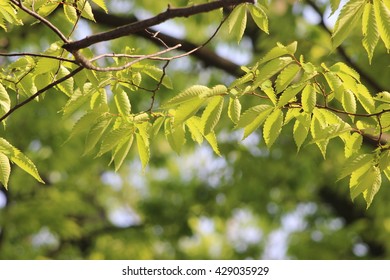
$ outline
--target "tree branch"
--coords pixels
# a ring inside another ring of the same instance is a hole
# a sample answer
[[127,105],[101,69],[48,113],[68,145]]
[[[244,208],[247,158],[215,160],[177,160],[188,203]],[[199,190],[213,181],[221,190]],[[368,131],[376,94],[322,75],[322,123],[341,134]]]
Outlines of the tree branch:
[[166,11],[146,20],[138,21],[127,25],[121,26],[115,29],[108,31],[92,35],[80,40],[63,44],[63,48],[72,53],[79,50],[100,42],[112,40],[132,34],[146,29],[150,27],[164,22],[170,19],[181,17],[188,17],[196,14],[208,12],[221,8],[244,3],[254,3],[254,0],[223,0],[182,8],[175,8],[173,9],[168,6]]
[[[179,39],[175,37],[159,32],[157,37],[161,40],[157,40],[152,34],[156,34],[156,31],[152,29],[147,29],[134,33],[134,35],[141,37],[157,45],[163,45],[163,43],[170,45],[174,45],[181,44],[181,48],[179,49],[187,53],[195,49],[198,49],[196,51],[191,53],[192,56],[197,58],[201,61],[207,66],[212,66],[222,70],[234,76],[240,76],[245,73],[240,69],[240,66],[227,59],[225,59],[209,49],[205,48],[199,48],[199,46],[193,43],[183,39]],[[123,17],[116,15],[107,14],[99,10],[93,10],[94,15],[97,23],[112,27],[116,27],[138,21],[138,19],[133,16],[129,17]]]

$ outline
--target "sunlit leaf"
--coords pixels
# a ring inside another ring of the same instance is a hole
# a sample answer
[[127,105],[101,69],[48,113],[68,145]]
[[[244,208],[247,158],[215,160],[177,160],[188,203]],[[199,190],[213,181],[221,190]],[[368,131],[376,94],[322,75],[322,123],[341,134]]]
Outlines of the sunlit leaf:
[[283,121],[283,114],[282,110],[278,109],[275,109],[267,118],[264,124],[263,131],[263,136],[266,144],[269,149],[275,141],[279,135],[282,129]]

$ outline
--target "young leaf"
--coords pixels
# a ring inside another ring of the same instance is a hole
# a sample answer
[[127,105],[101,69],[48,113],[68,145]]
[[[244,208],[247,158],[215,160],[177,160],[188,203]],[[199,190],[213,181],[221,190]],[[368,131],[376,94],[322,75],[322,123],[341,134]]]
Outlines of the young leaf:
[[87,136],[86,141],[84,155],[91,151],[96,145],[110,124],[112,119],[111,116],[103,115],[105,116],[100,117],[97,121],[91,128]]
[[115,147],[121,143],[123,139],[128,139],[128,138],[132,133],[133,135],[133,130],[131,126],[127,126],[125,127],[124,127],[112,130],[105,135],[102,140],[101,146],[97,156],[100,156],[109,151],[114,149]]
[[388,8],[386,6],[384,1],[378,0],[374,0],[373,3],[376,21],[377,23],[379,34],[387,49],[388,50],[390,50],[390,12]]
[[282,110],[278,109],[275,109],[268,117],[265,122],[264,124],[263,131],[263,136],[266,144],[268,148],[270,148],[279,135],[281,131],[283,123],[283,114]]
[[279,93],[283,91],[286,87],[290,85],[290,84],[296,76],[299,71],[301,68],[296,64],[291,64],[281,71],[277,78],[275,83],[276,89],[276,93]]
[[63,7],[64,11],[64,13],[69,22],[73,24],[77,22],[78,17],[76,8],[71,5],[73,4],[68,3],[64,3]]
[[175,126],[178,125],[182,125],[185,121],[191,117],[196,114],[196,113],[205,102],[205,100],[198,97],[196,97],[196,98],[189,102],[184,103],[179,106],[176,111],[174,120]]
[[199,99],[199,96],[211,90],[207,87],[199,85],[194,85],[180,93],[161,106],[165,108],[176,106],[188,101],[195,99]]
[[266,14],[262,7],[258,5],[249,5],[248,8],[253,20],[260,29],[266,33],[269,34],[268,25],[268,19]]
[[304,142],[307,137],[310,128],[311,120],[310,114],[306,113],[304,113],[299,115],[296,120],[294,124],[293,133],[293,137],[295,142],[297,146],[297,150],[299,151],[301,146]]
[[92,2],[93,2],[98,6],[103,9],[107,14],[108,12],[108,11],[107,7],[105,3],[105,0],[92,0]]
[[355,92],[354,93],[357,98],[365,110],[369,113],[373,113],[375,110],[375,101],[372,96],[369,92],[367,88],[362,84],[357,84],[357,91]]
[[203,136],[202,131],[201,120],[199,117],[195,116],[193,116],[185,122],[185,123],[189,130],[191,135],[192,140],[200,144],[203,142]]
[[259,73],[256,79],[253,84],[252,88],[257,88],[267,80],[274,75],[279,72],[292,62],[294,60],[290,57],[282,57],[272,60],[260,68]]
[[364,5],[367,3],[366,0],[349,0],[343,7],[340,12],[340,14],[336,22],[332,37],[333,41],[333,48],[336,49],[345,39],[349,34],[355,27],[358,21],[359,21],[364,10]]
[[11,170],[10,162],[9,161],[8,157],[4,154],[0,152],[0,182],[5,188],[6,190],[8,187],[8,182]]
[[[343,96],[342,101],[342,105],[345,111],[349,113],[356,113],[356,100],[354,95],[352,91],[348,90],[345,90]],[[352,115],[351,117],[353,117]]]
[[221,156],[221,154],[219,150],[216,136],[214,132],[213,132],[209,133],[209,134],[205,136],[205,138],[212,148],[215,153],[219,156]]
[[90,129],[103,114],[104,112],[105,111],[100,108],[99,109],[92,111],[89,112],[84,115],[77,121],[73,127],[71,132],[70,135],[66,141],[68,141],[73,137],[86,130]]
[[301,84],[303,83],[299,84],[295,84],[287,88],[281,95],[277,104],[279,108],[281,108],[294,99],[297,94],[304,88],[306,84],[305,83]]
[[115,167],[115,171],[117,171],[119,169],[128,153],[129,152],[133,142],[134,137],[132,133],[127,139],[122,139],[121,143],[119,143],[115,149],[115,152],[113,153],[112,160],[114,161]]
[[313,86],[311,84],[307,84],[303,90],[302,93],[302,108],[303,108],[305,112],[309,112],[310,113],[314,110],[316,103],[316,99],[317,95],[315,90]]
[[149,142],[147,141],[145,141],[144,137],[143,137],[138,133],[136,133],[136,138],[138,151],[139,155],[142,165],[143,169],[145,169],[149,161],[150,155],[150,151]]
[[277,99],[275,91],[270,80],[266,80],[265,82],[260,85],[261,90],[264,92],[274,105],[275,107],[277,103]]
[[[58,88],[69,97],[73,94],[74,90],[74,80],[72,77],[67,79],[61,83],[57,85]],[[68,69],[67,69],[63,66],[62,65],[59,69],[57,76],[57,79],[59,79],[69,74],[70,73]]]
[[348,136],[343,139],[345,144],[345,148],[344,150],[346,159],[347,158],[348,158],[359,151],[361,147],[363,142],[363,138],[361,134],[357,133],[353,133],[351,134],[347,134]]
[[235,36],[237,40],[237,42],[240,42],[244,33],[246,26],[247,21],[246,4],[240,4],[234,8],[227,20],[229,33],[233,33]]
[[293,54],[291,52],[293,51],[294,54],[294,48],[296,51],[297,43],[298,42],[294,42],[287,46],[285,46],[281,44],[277,44],[277,46],[271,49],[258,63],[260,65],[265,63],[276,58],[289,54]]
[[375,16],[375,14],[372,3],[367,3],[364,8],[364,10],[362,18],[362,30],[363,36],[364,36],[362,41],[363,45],[367,52],[370,64],[371,64],[372,59],[375,48],[379,40],[379,35],[377,23]]
[[372,165],[374,158],[372,154],[359,154],[357,155],[349,158],[344,165],[343,169],[341,171],[339,177],[338,175],[338,180],[340,180],[351,174],[355,171],[365,166],[367,166]]
[[81,16],[87,19],[95,22],[94,16],[92,10],[92,8],[90,4],[87,0],[80,0],[78,1],[77,2],[77,7],[80,12],[81,10]]
[[6,90],[3,86],[4,85],[0,84],[0,116],[2,116],[10,110],[10,108],[11,102],[8,94]]
[[131,111],[131,106],[129,98],[126,92],[123,90],[119,88],[115,89],[112,89],[112,90],[114,94],[114,98],[116,106],[120,115],[125,116],[129,116]]
[[379,168],[375,166],[373,166],[367,173],[367,181],[362,181],[361,183],[366,185],[367,187],[363,194],[364,198],[366,201],[367,205],[367,209],[369,208],[372,202],[374,197],[379,190],[381,185],[382,181],[381,173]]
[[240,118],[241,110],[241,104],[238,98],[229,98],[228,113],[229,118],[231,119],[233,123],[237,124]]
[[165,135],[171,147],[175,152],[179,154],[185,142],[185,135],[184,126],[183,124],[179,125],[173,125],[171,119],[167,119],[165,122],[165,128],[164,126],[165,131]]
[[201,122],[203,130],[203,134],[206,135],[213,131],[215,126],[218,122],[220,118],[223,106],[224,100],[225,99],[221,96],[215,96],[211,98],[211,99],[203,113],[201,118]]
[[271,112],[272,111],[274,107],[273,107],[269,105],[258,105],[248,109],[244,112],[240,118],[239,122],[237,123],[236,128],[245,128],[244,130],[244,134],[243,139],[244,139],[257,129],[258,127],[262,125],[265,120]]

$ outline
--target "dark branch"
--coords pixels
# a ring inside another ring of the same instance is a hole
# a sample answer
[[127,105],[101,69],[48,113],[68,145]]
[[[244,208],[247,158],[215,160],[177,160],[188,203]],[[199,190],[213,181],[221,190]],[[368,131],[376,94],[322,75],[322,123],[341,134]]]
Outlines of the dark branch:
[[63,48],[70,52],[74,52],[100,42],[112,40],[132,34],[146,29],[150,27],[164,22],[170,19],[181,17],[188,17],[196,14],[208,12],[221,8],[242,3],[254,3],[254,0],[222,0],[224,1],[219,1],[182,8],[171,9],[169,6],[166,11],[146,20],[138,21],[127,25],[121,26],[112,30],[92,35],[80,40],[64,44]]

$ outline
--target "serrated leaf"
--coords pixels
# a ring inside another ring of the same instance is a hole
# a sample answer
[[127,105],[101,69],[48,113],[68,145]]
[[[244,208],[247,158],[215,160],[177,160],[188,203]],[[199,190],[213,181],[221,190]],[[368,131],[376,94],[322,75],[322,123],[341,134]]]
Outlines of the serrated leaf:
[[91,128],[87,136],[86,141],[84,155],[90,152],[96,145],[110,124],[112,119],[110,116],[101,116],[97,121]]
[[161,79],[164,74],[164,77],[162,81],[162,85],[169,89],[171,89],[173,88],[171,79],[166,75],[165,76],[163,70],[155,66],[147,65],[142,68],[142,72],[146,74],[153,79],[158,82],[160,82]]
[[255,76],[253,72],[249,72],[247,73],[241,77],[235,80],[230,84],[229,88],[233,88],[237,86],[241,85],[253,80]]
[[274,75],[282,70],[294,60],[290,57],[281,57],[273,60],[272,60],[260,68],[257,77],[254,82],[252,87],[255,88],[259,87],[263,83]]
[[114,149],[115,147],[121,143],[123,139],[127,139],[133,132],[132,127],[128,126],[129,127],[123,127],[113,130],[109,132],[103,137],[100,149],[97,155],[98,156],[100,156],[109,151]]
[[367,52],[369,60],[370,65],[372,60],[372,59],[375,48],[379,40],[379,35],[377,23],[375,16],[375,14],[372,3],[367,3],[364,8],[364,10],[362,18],[362,30],[363,36],[364,36],[362,41],[363,45]]
[[200,144],[203,142],[203,136],[202,132],[201,121],[199,117],[195,116],[193,116],[185,122],[185,123],[189,130],[191,135],[192,140]]
[[6,90],[3,86],[4,85],[0,84],[0,116],[2,116],[10,110],[10,108],[11,102],[8,94]]
[[283,123],[283,114],[282,110],[278,109],[275,109],[268,117],[265,122],[264,124],[263,131],[263,136],[266,144],[269,149],[275,141],[279,135],[282,129]]
[[315,141],[315,143],[321,152],[322,156],[326,159],[326,149],[329,142],[330,141],[326,139],[325,134],[324,129],[324,125],[322,125],[323,121],[321,121],[321,117],[322,118],[326,119],[318,113],[318,110],[314,110],[313,113],[314,113],[311,122],[310,129],[311,135],[313,139],[325,139],[320,141]]
[[138,152],[142,165],[143,169],[145,169],[149,161],[150,155],[150,150],[149,143],[145,141],[144,137],[143,137],[138,133],[136,133],[136,137]]
[[125,116],[129,116],[131,111],[131,106],[129,98],[127,94],[124,90],[117,88],[119,89],[112,89],[112,90],[114,94],[114,98],[116,106],[117,109],[120,115]]
[[16,148],[3,138],[0,138],[0,153],[2,153],[6,155],[11,161],[17,165],[26,172],[32,176],[38,181],[42,183],[45,183],[41,178],[36,167],[32,161],[19,150]]
[[348,158],[359,151],[361,147],[363,142],[363,138],[361,134],[357,133],[351,133],[353,134],[348,134],[349,136],[345,138],[344,143],[345,143],[344,154],[345,152],[345,157]]
[[41,58],[37,60],[36,68],[35,66],[34,70],[34,74],[37,75],[46,73],[51,72],[59,68],[59,63],[57,60],[48,58]]
[[266,33],[269,34],[268,23],[268,19],[266,14],[262,7],[257,5],[249,5],[248,8],[253,20],[260,29]]
[[265,63],[276,58],[289,54],[290,54],[290,52],[289,48],[292,48],[289,46],[295,46],[296,48],[297,43],[295,42],[286,47],[280,44],[270,50],[264,57],[260,59],[259,64],[260,65]]
[[199,96],[211,90],[208,87],[199,85],[194,85],[180,93],[162,105],[162,108],[166,108],[176,106],[193,99],[199,99]]
[[[61,83],[57,85],[58,88],[69,97],[73,94],[74,90],[74,79],[71,77]],[[71,73],[70,72],[70,71],[63,66],[61,66],[59,70],[57,75],[57,79],[63,78],[65,76]]]
[[11,166],[8,157],[4,154],[0,152],[0,183],[6,188],[4,189],[8,189],[8,183],[11,170]]
[[326,72],[324,75],[325,78],[329,86],[334,93],[335,98],[340,102],[342,102],[342,97],[344,92],[344,88],[343,84],[341,80],[335,73],[331,72]]
[[314,109],[316,105],[317,96],[316,92],[314,88],[311,84],[307,84],[309,85],[306,85],[302,92],[302,108],[303,108],[305,112],[307,112],[311,113]]
[[[353,78],[357,81],[360,81],[360,74],[355,70],[344,63],[342,62],[338,62],[336,63],[330,67],[329,68],[331,71],[338,74],[343,73],[348,75]],[[342,75],[339,77],[346,80],[346,78]]]
[[384,91],[380,92],[373,98],[376,100],[386,103],[390,103],[390,92]]
[[301,68],[296,64],[291,64],[281,71],[276,80],[275,85],[276,89],[276,93],[278,93],[282,92],[285,88],[289,86],[290,84],[294,79]]
[[213,132],[209,133],[209,134],[205,136],[205,138],[212,148],[215,153],[219,156],[221,156],[221,154],[219,150],[216,136],[214,132]]
[[175,127],[177,124],[177,126],[181,125],[188,119],[197,113],[197,112],[200,108],[205,102],[207,100],[201,99],[197,97],[197,98],[185,103],[181,104],[177,109],[175,113],[174,121]]
[[355,171],[365,166],[369,166],[372,165],[374,158],[372,154],[359,154],[348,158],[348,159],[345,163],[339,175],[337,180],[340,180],[351,174]]
[[266,80],[265,82],[260,85],[261,90],[263,91],[274,105],[275,107],[277,103],[277,99],[275,91],[270,80]]
[[367,204],[367,209],[369,208],[372,203],[373,199],[379,190],[381,185],[382,181],[381,173],[379,168],[375,166],[374,166],[366,173],[368,173],[366,176],[368,181],[362,180],[361,184],[365,184],[367,187],[363,194],[364,197]]
[[78,0],[77,3],[77,7],[80,12],[81,10],[81,16],[87,19],[95,22],[95,21],[91,5],[90,4],[87,0]]
[[221,115],[224,102],[224,98],[220,96],[213,96],[204,111],[201,118],[201,122],[203,131],[203,134],[206,135],[213,131],[220,118]]
[[165,128],[164,126],[165,134],[165,135],[171,147],[175,152],[179,154],[185,142],[185,135],[184,126],[183,124],[179,125],[173,125],[171,119],[167,119],[165,122]]
[[255,106],[250,108],[245,111],[241,116],[239,121],[236,126],[236,128],[242,128],[246,127],[251,124],[253,124],[258,117],[263,116],[264,116],[264,120],[272,110],[275,107],[273,107],[269,105],[257,105]]
[[357,91],[355,92],[354,93],[360,103],[366,111],[370,114],[374,112],[375,110],[375,102],[372,96],[369,92],[367,88],[362,84],[357,84]]
[[71,132],[70,135],[66,141],[67,141],[77,135],[91,128],[97,121],[102,115],[105,111],[104,112],[103,108],[99,108],[99,109],[92,111],[89,112],[84,115],[77,121],[73,127]]
[[117,171],[123,163],[124,160],[129,152],[133,142],[134,137],[132,133],[128,138],[129,139],[123,139],[117,146],[114,153],[113,152],[112,160],[114,161],[115,167],[115,171]]
[[378,29],[379,34],[387,49],[388,50],[390,50],[390,12],[388,8],[386,6],[384,1],[378,0],[373,0],[374,11]]
[[281,108],[291,101],[294,100],[296,95],[304,88],[306,84],[296,84],[289,87],[284,91],[283,92],[280,97],[277,104],[279,108]]
[[103,9],[107,14],[108,12],[108,10],[106,4],[104,0],[92,0],[92,2],[93,2],[98,6]]
[[293,137],[295,142],[297,146],[297,150],[299,151],[301,146],[304,142],[307,137],[308,133],[310,129],[311,119],[310,114],[306,113],[304,113],[299,115],[294,124],[293,133]]
[[233,33],[238,41],[239,43],[244,33],[246,26],[247,19],[246,8],[246,4],[244,3],[235,7],[229,16],[227,21],[229,33]]
[[78,18],[77,12],[76,8],[71,5],[73,4],[67,3],[66,3],[63,5],[64,13],[69,22],[73,23],[72,24],[76,23],[76,22]]
[[367,2],[364,0],[350,0],[345,4],[341,10],[337,20],[335,26],[332,37],[333,41],[333,48],[336,49],[345,39],[349,34],[355,27],[357,23],[360,19],[364,10],[364,6]]
[[158,117],[153,123],[152,128],[151,126],[150,134],[151,138],[155,138],[160,130],[164,122],[165,118],[163,117]]
[[229,98],[228,113],[229,118],[231,119],[233,123],[237,124],[240,118],[241,112],[241,104],[238,98]]
[[343,96],[342,101],[342,105],[345,111],[349,113],[356,113],[356,99],[352,91],[348,90],[345,90]]

